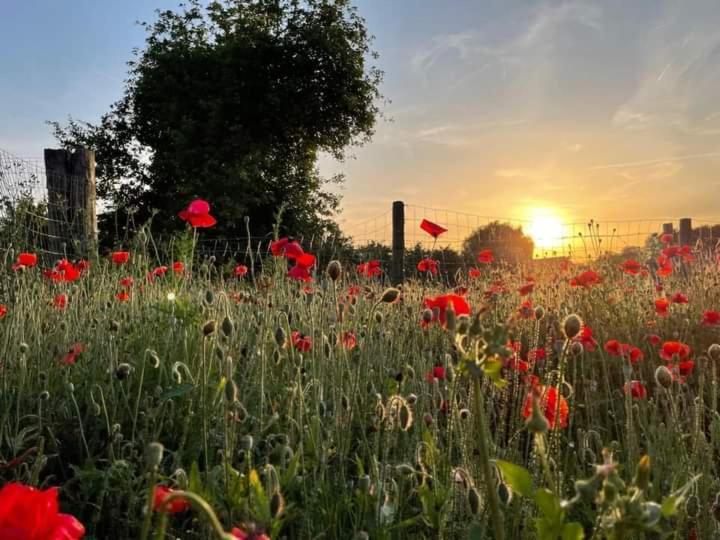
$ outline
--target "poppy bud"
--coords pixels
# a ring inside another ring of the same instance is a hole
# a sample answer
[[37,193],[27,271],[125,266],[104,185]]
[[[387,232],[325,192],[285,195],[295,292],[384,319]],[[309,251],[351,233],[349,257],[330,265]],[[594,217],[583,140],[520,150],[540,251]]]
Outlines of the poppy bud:
[[386,288],[382,294],[380,300],[383,303],[394,303],[399,299],[400,295],[400,290],[396,288]]
[[222,322],[221,329],[223,333],[226,337],[230,337],[232,334],[234,329],[234,325],[232,321],[229,317],[225,317]]
[[21,354],[26,354],[29,349],[29,345],[27,343],[23,342],[21,343],[20,343],[19,347]]
[[512,491],[508,485],[504,482],[500,482],[497,487],[497,491],[499,499],[501,503],[507,506],[512,500]]
[[481,497],[478,491],[475,487],[470,487],[467,494],[467,498],[471,514],[476,515],[480,512]]
[[278,326],[276,330],[275,331],[274,336],[276,344],[280,347],[284,347],[287,339],[286,334],[283,328],[279,326]]
[[532,411],[530,416],[526,422],[526,426],[529,431],[534,434],[542,434],[547,432],[549,427],[549,422],[541,412],[537,398],[533,398],[532,403]]
[[278,490],[273,495],[270,502],[270,508],[271,514],[274,519],[281,517],[284,512],[285,506],[285,501],[282,495]]
[[433,318],[433,312],[429,308],[425,308],[427,309],[424,309],[422,315],[422,319],[425,324],[428,324],[432,322]]
[[720,344],[713,343],[708,349],[708,354],[711,359],[715,361],[716,361],[720,360]]
[[216,328],[216,321],[214,320],[208,320],[203,326],[202,330],[203,334],[205,337],[209,336],[215,332]]
[[74,393],[75,387],[73,383],[72,382],[68,382],[66,386],[67,391],[70,393]]
[[131,366],[126,363],[120,363],[115,371],[115,375],[117,379],[122,380],[126,379],[129,375],[131,370]]
[[342,409],[347,410],[349,410],[350,406],[350,404],[349,400],[347,396],[343,395],[341,398],[341,405]]
[[332,260],[328,265],[327,269],[327,273],[331,280],[335,282],[339,279],[342,273],[342,268],[341,263],[337,260]]
[[430,413],[426,413],[423,418],[424,421],[427,427],[429,427],[431,426],[433,422],[433,418],[431,414]]
[[665,388],[670,388],[672,385],[672,381],[673,379],[672,374],[668,368],[664,366],[659,366],[656,370],[654,375],[657,384]]
[[536,306],[534,313],[535,319],[539,321],[540,320],[544,317],[545,313],[545,309],[543,307],[539,306],[537,308]]
[[697,496],[693,494],[688,497],[685,504],[685,509],[687,516],[693,518],[697,518],[699,514],[700,510],[700,504]]
[[384,318],[382,313],[378,311],[377,310],[374,314],[374,317],[377,324],[382,324],[383,322],[383,318]]
[[583,321],[577,314],[572,314],[567,316],[564,320],[562,324],[562,329],[564,334],[567,339],[571,339],[578,335],[581,330],[583,326]]
[[172,474],[179,489],[186,490],[188,486],[189,482],[187,474],[185,470],[181,468],[179,468]]
[[649,486],[650,482],[650,459],[648,455],[644,455],[640,460],[637,469],[634,483],[636,487],[642,490],[647,490]]
[[482,326],[480,318],[480,312],[474,316],[471,326],[470,325],[469,334],[472,337],[476,337],[482,334]]
[[371,482],[370,478],[368,475],[364,475],[359,478],[357,483],[358,489],[362,492],[366,493],[370,491]]
[[160,464],[162,460],[164,449],[163,445],[158,442],[152,442],[147,445],[146,451],[146,460],[147,464],[150,469],[156,469]]
[[237,387],[235,383],[231,378],[226,383],[224,388],[226,401],[229,403],[235,403],[238,399],[238,391]]
[[252,436],[250,435],[246,435],[242,437],[241,437],[239,441],[239,446],[242,450],[246,451],[250,451],[253,448],[254,444],[254,440]]
[[215,297],[214,292],[208,289],[205,293],[205,300],[207,304],[211,305],[214,303]]

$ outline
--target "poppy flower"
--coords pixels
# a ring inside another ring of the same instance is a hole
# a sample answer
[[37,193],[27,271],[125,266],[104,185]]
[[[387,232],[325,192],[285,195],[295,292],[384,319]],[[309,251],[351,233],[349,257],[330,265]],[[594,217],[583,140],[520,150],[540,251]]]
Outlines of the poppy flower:
[[694,368],[694,360],[683,360],[678,363],[678,370],[681,376],[685,377],[691,375]]
[[436,379],[439,380],[445,380],[445,368],[442,366],[434,366],[426,375],[426,380],[431,383]]
[[0,304],[0,319],[4,318],[7,314],[8,312],[8,308],[4,305]]
[[294,259],[304,254],[304,251],[298,242],[289,240],[291,239],[285,237],[272,242],[271,241],[270,248],[272,255],[276,257],[283,256],[289,259]]
[[351,350],[355,348],[357,343],[357,339],[355,335],[352,331],[347,331],[342,334],[341,341],[343,347],[347,350]]
[[172,514],[180,513],[188,510],[191,506],[189,501],[184,498],[176,498],[172,500],[166,505],[164,505],[165,501],[175,490],[172,489],[165,486],[155,486],[153,493],[153,511],[160,511]]
[[423,219],[420,225],[420,228],[429,234],[436,239],[444,233],[448,230],[436,224],[425,219]]
[[130,294],[126,291],[119,291],[115,296],[116,299],[120,302],[126,302],[130,300]]
[[587,270],[578,275],[570,280],[570,285],[574,287],[583,287],[588,288],[601,282],[601,278],[596,272],[591,270]]
[[0,488],[0,538],[11,540],[78,540],[84,537],[85,533],[84,527],[74,516],[59,512],[58,489],[52,488],[41,490],[18,483],[11,482]]
[[702,324],[705,326],[715,326],[720,324],[720,312],[716,311],[704,311],[703,314]]
[[111,253],[111,259],[114,264],[119,265],[123,265],[128,262],[130,257],[130,253],[126,251],[119,251]]
[[667,233],[661,235],[660,239],[661,243],[665,244],[669,244],[672,243],[673,239],[673,234]]
[[667,341],[669,342],[664,342],[659,352],[661,358],[667,361],[672,361],[676,355],[680,360],[684,360],[689,356],[691,351],[689,345],[676,341]]
[[247,274],[248,272],[248,268],[246,265],[240,264],[235,267],[234,271],[234,275],[239,278],[241,278]]
[[152,270],[152,273],[153,277],[161,277],[166,275],[168,270],[167,266],[162,265]]
[[612,356],[622,356],[625,350],[628,346],[619,342],[618,340],[613,339],[606,342],[604,346],[605,351]]
[[302,253],[295,258],[295,265],[303,267],[307,269],[312,268],[315,264],[316,260],[315,256],[309,253]]
[[679,254],[684,261],[689,263],[694,261],[695,259],[691,246],[687,245],[683,245],[679,250]]
[[[558,389],[555,387],[546,387],[542,385],[535,385],[526,397],[523,407],[522,416],[526,419],[530,417],[532,413],[533,399],[540,399],[540,408],[549,424],[551,429],[564,428],[568,427],[569,407],[566,398],[560,395],[558,400]],[[559,418],[556,417],[559,411]]]
[[68,296],[65,294],[57,294],[53,299],[53,305],[56,309],[60,310],[64,310],[66,308],[68,301]]
[[583,345],[584,350],[588,352],[594,352],[596,348],[597,344],[596,340],[593,338],[593,334],[592,330],[588,325],[584,325],[581,330],[579,334],[577,334],[573,340],[579,342]]
[[533,291],[535,284],[534,282],[529,282],[522,286],[518,289],[520,296],[524,296],[531,293]]
[[19,253],[16,263],[12,265],[12,270],[18,270],[22,269],[36,266],[38,260],[36,254],[30,253]]
[[446,322],[446,313],[448,308],[452,308],[456,315],[470,315],[471,311],[468,303],[463,297],[455,294],[448,294],[424,299],[424,306],[433,311],[433,322],[439,321],[444,328]]
[[417,267],[418,271],[423,272],[428,272],[433,275],[435,275],[438,273],[438,269],[439,261],[428,258],[424,258],[418,263]]
[[630,393],[633,399],[647,399],[647,390],[645,386],[641,381],[637,380],[633,380],[625,384],[624,389],[625,394]]
[[530,368],[530,363],[527,361],[513,357],[509,360],[508,364],[508,368],[515,371],[522,373],[527,373]]
[[298,331],[293,331],[291,334],[291,341],[295,349],[301,352],[309,352],[312,348],[312,340],[310,336],[306,336],[302,334]]
[[639,274],[642,269],[642,265],[638,262],[632,259],[628,259],[622,263],[622,269],[624,273],[631,275],[635,275]]
[[675,303],[684,304],[688,304],[689,300],[687,296],[679,292],[677,292],[670,297],[670,302]]
[[472,279],[476,279],[480,277],[481,277],[481,272],[482,271],[477,268],[471,268],[468,273],[469,277]]
[[379,260],[372,260],[365,263],[358,264],[356,267],[357,274],[363,275],[367,277],[374,277],[378,276],[382,274],[381,264]]
[[630,361],[633,365],[640,361],[644,358],[644,354],[640,348],[630,345],[628,349],[625,354],[627,355]]
[[248,533],[241,529],[236,527],[231,530],[230,534],[239,540],[270,540],[270,538],[267,534],[260,532],[255,531],[255,532]]
[[647,336],[647,341],[653,345],[655,346],[659,346],[662,342],[661,337],[655,334],[651,334]]
[[518,310],[518,316],[523,319],[529,319],[534,317],[534,311],[532,302],[529,300],[525,300],[527,301],[522,302]]
[[491,285],[488,289],[484,291],[483,296],[487,300],[494,299],[498,296],[502,294],[509,293],[507,288],[501,281],[497,281]]
[[295,265],[288,272],[288,277],[298,281],[309,282],[313,280],[312,276],[307,268],[301,266]]
[[657,260],[658,267],[655,273],[661,277],[667,277],[673,273],[673,267],[671,259],[663,255],[660,255]]
[[76,264],[75,266],[78,271],[82,273],[90,269],[91,265],[90,261],[89,261],[85,259],[80,259]]
[[80,278],[81,273],[80,269],[67,260],[62,258],[55,266],[54,269],[45,271],[42,273],[55,282],[73,282]]
[[183,262],[177,261],[173,263],[172,268],[174,273],[179,274],[183,273],[185,269],[185,266]]
[[86,349],[82,343],[75,343],[63,357],[59,361],[60,364],[66,366],[75,364],[77,360],[77,357]]
[[494,257],[491,249],[484,249],[479,252],[477,258],[478,262],[485,264],[489,264],[494,261]]
[[178,215],[182,220],[187,222],[194,228],[208,228],[213,226],[218,222],[210,213],[210,206],[207,201],[200,199],[196,199],[191,202],[186,209],[181,211]]
[[668,317],[669,313],[668,308],[669,310],[670,302],[665,298],[659,298],[654,301],[654,304],[657,315],[661,317]]
[[122,287],[128,289],[132,288],[134,281],[132,277],[124,277],[126,278],[122,278],[119,282],[121,286]]

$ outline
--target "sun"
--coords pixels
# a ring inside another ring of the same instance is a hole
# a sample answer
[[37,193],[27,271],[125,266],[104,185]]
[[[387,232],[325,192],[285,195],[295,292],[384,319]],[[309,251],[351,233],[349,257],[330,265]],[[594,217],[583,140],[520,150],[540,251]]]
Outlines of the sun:
[[559,247],[563,243],[564,228],[562,219],[555,213],[547,209],[534,209],[530,212],[531,216],[531,221],[528,229],[528,233],[534,242],[536,249],[546,249]]

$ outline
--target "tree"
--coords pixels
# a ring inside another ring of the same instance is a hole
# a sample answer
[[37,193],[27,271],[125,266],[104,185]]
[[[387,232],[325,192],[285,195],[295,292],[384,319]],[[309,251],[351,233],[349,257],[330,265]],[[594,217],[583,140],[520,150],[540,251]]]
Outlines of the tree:
[[198,0],[191,0],[176,10],[161,11],[153,24],[144,23],[148,35],[145,46],[129,64],[129,75],[124,95],[96,125],[72,120],[66,125],[51,123],[56,137],[65,148],[80,144],[96,150],[98,193],[108,204],[111,211],[101,223],[145,222],[158,209],[163,219],[154,219],[154,228],[165,231],[183,226],[174,216],[194,196],[211,201],[221,235],[245,234],[244,218],[248,215],[254,234],[269,234],[279,207],[284,206],[282,232],[315,236],[338,230],[331,218],[338,208],[339,197],[327,189],[329,183],[341,182],[343,177],[322,178],[316,165],[320,152],[343,160],[348,148],[364,143],[372,136],[378,110],[382,72],[367,63],[375,57],[365,23],[348,0],[223,0],[204,5]]
[[526,262],[532,260],[534,248],[533,240],[524,234],[521,227],[514,227],[510,224],[494,221],[477,229],[469,236],[465,240],[463,244],[463,253],[467,259],[475,261],[478,253],[484,249],[491,249],[496,260],[514,263]]

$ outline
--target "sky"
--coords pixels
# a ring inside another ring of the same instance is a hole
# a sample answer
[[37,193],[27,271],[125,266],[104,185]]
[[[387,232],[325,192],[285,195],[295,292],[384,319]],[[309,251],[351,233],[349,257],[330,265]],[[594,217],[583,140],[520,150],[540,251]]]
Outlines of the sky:
[[[528,219],[540,207],[567,221],[641,219],[671,217],[720,218],[720,29],[720,11],[715,0],[518,1],[514,0],[357,0],[356,4],[375,38],[374,48],[380,55],[377,65],[385,72],[383,113],[373,140],[340,164],[324,156],[319,165],[324,174],[344,173],[342,225],[348,227],[389,210],[392,201],[481,215]],[[120,95],[132,48],[142,46],[144,34],[134,21],[152,19],[154,9],[175,7],[177,0],[0,0],[0,148],[20,156],[38,157],[53,142],[45,121],[75,118],[94,122]]]

